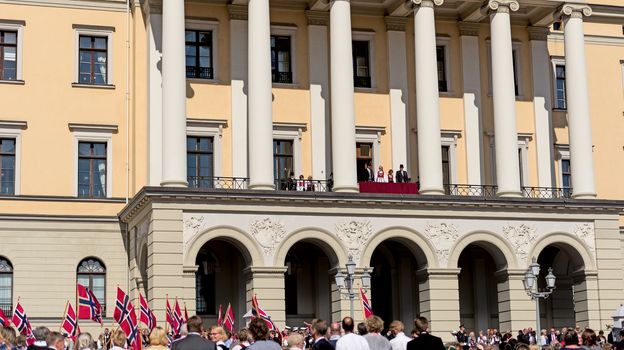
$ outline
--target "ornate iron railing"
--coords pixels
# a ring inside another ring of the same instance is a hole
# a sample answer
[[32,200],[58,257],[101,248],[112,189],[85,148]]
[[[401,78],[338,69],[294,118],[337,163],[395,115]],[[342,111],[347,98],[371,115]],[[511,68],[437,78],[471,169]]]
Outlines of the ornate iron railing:
[[187,66],[186,69],[186,77],[188,78],[209,79],[213,79],[213,68],[211,67],[203,67],[191,66]]
[[303,180],[293,179],[295,180],[287,179],[275,179],[275,186],[276,190],[285,191],[315,192],[332,192],[333,182],[332,180]]
[[497,186],[491,185],[478,185],[456,184],[448,184],[444,186],[446,194],[452,196],[466,196],[487,197],[489,198],[496,197]]
[[292,72],[274,72],[272,77],[274,83],[291,84],[293,83],[292,74]]
[[232,190],[247,189],[249,178],[223,177],[212,177],[192,176],[188,176],[187,179],[189,188],[206,189],[223,189]]
[[532,187],[522,187],[522,193],[523,197],[538,199],[548,199],[567,198],[571,198],[572,192],[571,188]]

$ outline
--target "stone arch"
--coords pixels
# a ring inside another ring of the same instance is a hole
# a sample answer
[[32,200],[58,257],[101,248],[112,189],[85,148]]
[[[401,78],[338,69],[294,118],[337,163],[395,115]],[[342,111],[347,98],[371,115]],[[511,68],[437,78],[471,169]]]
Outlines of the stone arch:
[[528,262],[529,264],[532,258],[537,258],[545,248],[551,245],[556,246],[566,252],[571,257],[575,259],[574,262],[578,265],[583,265],[584,270],[595,270],[596,268],[592,253],[589,247],[579,238],[575,235],[563,232],[553,232],[540,237],[530,250]]
[[449,254],[448,265],[449,268],[456,268],[458,265],[459,258],[464,249],[471,244],[478,246],[486,250],[493,258],[498,268],[514,269],[518,267],[517,259],[513,249],[508,241],[500,236],[494,233],[486,231],[476,231],[465,235],[454,245]]
[[[438,267],[438,262],[435,250],[427,239],[418,232],[406,227],[397,226],[384,229],[374,234],[366,245],[362,253],[359,265],[363,267],[370,266],[370,262],[374,251],[381,243],[387,240],[393,240],[398,241],[407,246],[412,252],[416,258],[419,265],[426,266],[430,268]],[[424,259],[420,256],[416,253],[424,253]]]
[[197,255],[202,247],[208,242],[215,239],[219,239],[227,242],[233,245],[240,251],[248,265],[255,266],[265,266],[263,256],[260,248],[253,238],[245,232],[233,227],[227,226],[210,227],[194,237],[188,242],[184,258],[184,266],[194,266]]
[[284,266],[287,254],[291,247],[298,242],[303,241],[309,242],[318,246],[328,257],[332,266],[344,266],[348,260],[348,256],[345,248],[342,242],[333,234],[325,230],[318,228],[302,228],[287,235],[283,241],[277,246],[273,264],[275,266]]

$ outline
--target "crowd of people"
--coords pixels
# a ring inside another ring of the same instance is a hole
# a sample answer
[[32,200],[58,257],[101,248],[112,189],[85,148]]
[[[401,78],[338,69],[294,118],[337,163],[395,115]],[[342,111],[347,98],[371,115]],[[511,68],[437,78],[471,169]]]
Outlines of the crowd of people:
[[404,164],[400,164],[399,169],[395,174],[393,170],[389,169],[386,174],[382,165],[379,165],[378,169],[376,172],[372,169],[372,165],[369,161],[361,172],[359,178],[363,181],[368,181],[388,183],[407,183],[411,180],[407,172],[404,168]]
[[[385,331],[383,319],[377,316],[370,316],[363,322],[356,325],[352,317],[346,317],[340,322],[329,323],[322,320],[315,320],[303,327],[287,327],[280,332],[271,329],[263,318],[255,318],[245,327],[232,334],[218,325],[205,330],[203,320],[197,315],[188,319],[174,340],[171,334],[161,327],[156,327],[152,330],[144,329],[141,334],[142,348],[150,350],[306,350],[502,350],[540,350],[583,349],[624,350],[624,330],[620,331],[616,340],[610,335],[605,337],[603,331],[595,332],[591,329],[569,328],[542,330],[539,334],[530,328],[520,330],[515,336],[510,332],[501,333],[496,328],[478,332],[469,332],[462,326],[456,331],[452,333],[456,341],[444,345],[441,339],[428,333],[429,325],[427,318],[419,317],[414,320],[414,328],[407,336],[402,321],[393,321]],[[125,333],[120,329],[110,332],[107,328],[98,338],[94,338],[88,333],[78,334],[73,340],[56,331],[51,331],[45,327],[37,327],[33,332],[35,343],[27,347],[25,336],[17,334],[13,327],[0,327],[0,350],[41,350],[45,349],[66,350],[115,350],[130,349]]]

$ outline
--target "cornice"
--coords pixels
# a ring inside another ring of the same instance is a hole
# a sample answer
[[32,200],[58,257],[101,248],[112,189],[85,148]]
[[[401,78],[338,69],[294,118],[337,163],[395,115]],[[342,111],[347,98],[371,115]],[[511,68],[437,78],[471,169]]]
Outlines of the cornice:
[[518,0],[489,0],[487,3],[487,7],[492,11],[497,12],[501,12],[505,13],[514,12],[518,11],[520,7]]
[[559,9],[560,14],[563,16],[567,16],[573,18],[579,18],[588,17],[592,15],[592,9],[589,5],[580,3],[564,3]]
[[99,10],[108,11],[121,12],[126,10],[126,0],[0,0],[0,4],[22,5],[33,6],[41,6],[61,8],[84,9]]
[[407,17],[389,16],[385,16],[384,18],[386,26],[386,30],[389,31],[398,31],[405,32],[408,19]]
[[550,28],[548,27],[541,27],[529,26],[527,28],[529,35],[529,39],[532,41],[545,41],[548,39],[548,35],[550,32]]
[[196,205],[244,205],[257,206],[259,202],[268,207],[282,206],[287,208],[298,207],[323,208],[342,208],[346,209],[367,208],[374,204],[376,209],[427,210],[439,211],[446,210],[467,211],[472,210],[509,212],[520,211],[524,213],[577,213],[618,215],[624,207],[624,201],[563,199],[495,198],[413,195],[398,195],[355,193],[332,193],[281,191],[240,190],[200,190],[188,188],[144,187],[118,215],[120,220],[125,223],[131,222],[136,215],[156,203],[161,204],[184,205],[191,209]]
[[314,25],[323,26],[328,26],[329,24],[329,12],[323,11],[310,10],[306,10],[306,15],[309,27],[310,26]]
[[229,14],[230,20],[248,20],[248,7],[243,5],[233,5],[231,4],[227,6]]
[[480,23],[475,22],[471,22],[461,21],[462,22],[458,22],[459,31],[461,36],[479,36],[480,26],[481,28]]

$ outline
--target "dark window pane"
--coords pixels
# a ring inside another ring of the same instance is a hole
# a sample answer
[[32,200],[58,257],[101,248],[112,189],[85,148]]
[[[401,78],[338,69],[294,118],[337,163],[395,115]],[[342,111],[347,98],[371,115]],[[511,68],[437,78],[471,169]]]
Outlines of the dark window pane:
[[8,44],[17,44],[17,32],[4,32],[3,39],[3,41],[1,42]]
[[0,153],[15,153],[15,140],[13,139],[1,139],[0,142]]
[[185,34],[185,41],[196,41],[196,32],[194,31],[186,31]]
[[80,36],[79,41],[80,48],[91,48],[92,46],[91,41],[91,37],[84,36]]
[[94,46],[97,49],[107,49],[107,39],[105,38],[100,38],[96,37],[94,40],[95,43]]

